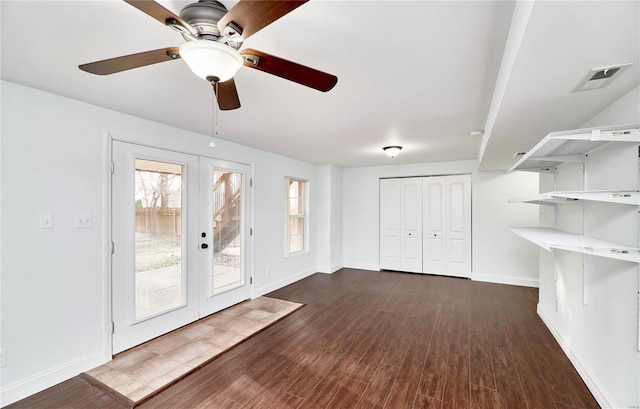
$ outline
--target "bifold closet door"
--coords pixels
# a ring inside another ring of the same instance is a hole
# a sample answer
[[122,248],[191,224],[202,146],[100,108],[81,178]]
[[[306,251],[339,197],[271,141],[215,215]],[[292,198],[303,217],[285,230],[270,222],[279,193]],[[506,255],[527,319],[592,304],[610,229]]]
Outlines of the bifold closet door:
[[471,175],[456,175],[455,176],[425,177],[423,184],[423,273],[463,277],[470,277],[471,271]]
[[380,179],[380,268],[384,269],[411,272],[422,272],[422,178],[398,178],[396,179]]
[[400,215],[401,209],[400,205],[401,193],[400,179],[380,179],[380,268],[388,270],[400,270],[401,264],[400,258],[401,256],[401,228]]

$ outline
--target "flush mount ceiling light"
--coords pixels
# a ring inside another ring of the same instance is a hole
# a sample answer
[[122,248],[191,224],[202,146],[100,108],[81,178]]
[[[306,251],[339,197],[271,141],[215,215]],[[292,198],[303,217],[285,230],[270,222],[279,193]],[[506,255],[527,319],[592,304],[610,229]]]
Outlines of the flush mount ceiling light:
[[232,78],[243,65],[244,60],[240,53],[235,49],[219,42],[208,40],[192,40],[181,45],[179,51],[180,55],[195,75],[210,82],[225,82]]
[[382,148],[385,153],[390,157],[393,158],[399,153],[402,148],[402,146],[387,146]]

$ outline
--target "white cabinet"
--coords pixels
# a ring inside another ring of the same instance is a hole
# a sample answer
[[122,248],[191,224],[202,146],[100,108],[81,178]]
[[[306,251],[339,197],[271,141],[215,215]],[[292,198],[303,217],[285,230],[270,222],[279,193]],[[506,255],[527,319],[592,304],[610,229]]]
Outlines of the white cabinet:
[[443,176],[380,179],[380,269],[466,277],[471,276],[471,175]]

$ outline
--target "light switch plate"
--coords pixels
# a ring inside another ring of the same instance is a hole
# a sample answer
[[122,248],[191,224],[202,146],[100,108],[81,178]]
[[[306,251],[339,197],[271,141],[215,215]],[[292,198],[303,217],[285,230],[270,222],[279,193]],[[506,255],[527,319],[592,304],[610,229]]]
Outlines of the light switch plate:
[[43,229],[49,229],[53,228],[53,216],[51,212],[45,212],[40,214],[40,228]]
[[82,228],[91,228],[92,226],[92,216],[89,214],[76,214],[75,217],[75,228],[79,229]]

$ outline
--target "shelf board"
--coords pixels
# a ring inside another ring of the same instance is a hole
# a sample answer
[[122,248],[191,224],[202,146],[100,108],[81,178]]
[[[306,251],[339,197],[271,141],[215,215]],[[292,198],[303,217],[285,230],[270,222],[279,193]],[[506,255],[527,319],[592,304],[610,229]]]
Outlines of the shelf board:
[[584,129],[551,133],[546,136],[523,156],[510,168],[509,172],[516,170],[542,172],[556,168],[559,164],[567,162],[583,162],[585,154],[611,142],[627,142],[636,143],[640,142],[640,124],[634,125]]
[[549,251],[557,249],[626,261],[640,263],[640,249],[622,244],[607,241],[572,233],[565,232],[551,228],[529,227],[514,227],[510,229],[516,234],[524,238]]
[[604,202],[640,206],[640,190],[605,190],[600,191],[572,191],[550,192],[528,197],[513,198],[509,200],[509,203],[529,203],[543,205],[566,204],[581,204],[585,201],[589,201]]
[[[513,198],[508,200],[509,203],[526,203],[552,206],[558,203],[562,204],[568,201],[566,198],[555,197],[553,194],[555,192],[551,192],[547,193],[544,193],[532,196],[524,197]],[[570,200],[569,203],[575,202]]]

